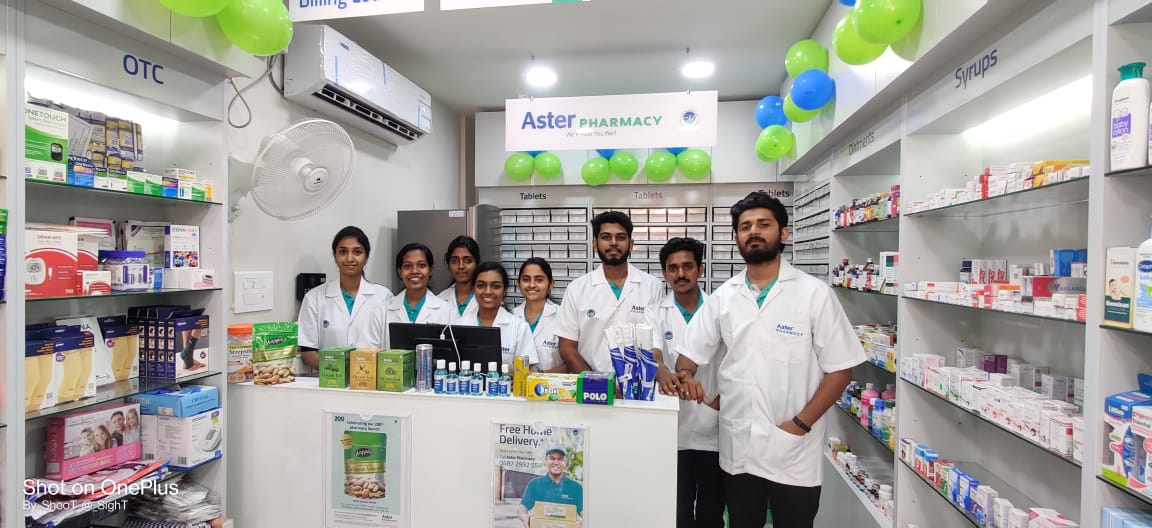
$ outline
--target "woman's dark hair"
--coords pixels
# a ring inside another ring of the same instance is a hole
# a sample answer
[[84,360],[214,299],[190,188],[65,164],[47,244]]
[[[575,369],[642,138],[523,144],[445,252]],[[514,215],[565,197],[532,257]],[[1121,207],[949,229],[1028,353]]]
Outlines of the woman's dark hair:
[[551,266],[544,258],[538,257],[532,257],[525,260],[521,265],[519,269],[519,275],[523,275],[527,265],[535,265],[539,266],[546,276],[549,282],[553,282],[553,274]]
[[594,216],[590,222],[593,228],[593,234],[594,238],[598,238],[602,225],[608,223],[621,225],[629,236],[631,238],[633,231],[633,223],[628,215],[620,211],[607,211]]
[[506,290],[509,286],[509,278],[506,269],[498,262],[489,261],[478,264],[473,273],[470,282],[474,288],[479,275],[484,272],[491,271],[497,271],[501,277]]
[[346,238],[354,238],[364,248],[365,256],[370,256],[371,246],[368,238],[364,232],[359,228],[354,226],[346,226],[339,231],[335,236],[332,243],[332,251],[335,253],[340,242]]
[[471,255],[476,262],[481,262],[480,249],[476,240],[468,236],[461,235],[453,239],[448,246],[444,257],[446,266],[451,262],[451,256],[455,249],[460,248],[465,248]]
[[396,269],[398,270],[402,267],[404,256],[409,252],[418,250],[423,252],[429,267],[434,267],[434,261],[432,251],[425,245],[421,243],[409,243],[400,249],[396,256]]
[[782,228],[788,227],[788,216],[785,206],[777,199],[762,191],[755,191],[750,193],[731,207],[730,211],[733,231],[737,231],[740,216],[748,210],[760,208],[769,209],[773,214],[778,225]]
[[661,249],[659,253],[659,258],[661,269],[665,268],[669,256],[674,253],[681,251],[688,251],[692,253],[697,267],[703,263],[704,249],[704,244],[692,238],[684,237],[674,237],[667,242]]

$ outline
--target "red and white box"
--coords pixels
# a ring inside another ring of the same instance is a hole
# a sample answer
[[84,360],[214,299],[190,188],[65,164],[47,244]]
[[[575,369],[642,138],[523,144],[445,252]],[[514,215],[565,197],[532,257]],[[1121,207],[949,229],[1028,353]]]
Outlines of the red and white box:
[[49,418],[46,424],[45,455],[46,465],[46,477],[55,480],[70,480],[118,464],[138,459],[141,455],[139,403],[126,403],[71,413],[66,415]]
[[24,255],[25,277],[25,298],[38,298],[76,295],[78,282],[77,273],[78,238],[76,233],[63,231],[28,229],[25,233],[26,250]]

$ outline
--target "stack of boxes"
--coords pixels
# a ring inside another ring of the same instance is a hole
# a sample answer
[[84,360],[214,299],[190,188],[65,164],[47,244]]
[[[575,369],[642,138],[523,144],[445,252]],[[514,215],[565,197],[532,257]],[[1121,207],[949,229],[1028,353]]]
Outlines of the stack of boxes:
[[1152,511],[1130,509],[1114,508],[1104,508],[1102,514],[1101,528],[1152,528]]
[[141,377],[177,378],[208,370],[211,366],[209,317],[203,308],[193,309],[187,305],[155,305],[129,308],[127,323],[138,328],[141,337],[139,349],[139,369]]
[[28,326],[26,330],[25,371],[25,383],[24,402],[26,411],[31,412],[95,395],[96,390],[94,362],[94,335],[75,325],[38,324]]
[[211,288],[214,284],[214,271],[210,269],[204,269],[200,267],[200,234],[198,226],[175,225],[164,225],[162,287],[166,289],[178,289]]
[[1142,373],[1137,376],[1139,390],[1110,395],[1105,399],[1103,456],[1100,474],[1110,481],[1152,498],[1152,465],[1149,461],[1149,442],[1152,438],[1152,375]]
[[891,323],[882,325],[859,325],[855,327],[856,333],[861,342],[870,362],[890,372],[896,372],[897,360],[896,338],[897,332],[895,324]]
[[964,188],[946,188],[932,193],[923,200],[911,202],[906,208],[906,213],[915,213],[985,199],[1089,176],[1091,171],[1087,160],[1046,160],[1035,162],[1022,162],[987,167],[982,173],[967,182]]
[[140,419],[141,458],[145,460],[166,459],[172,468],[187,470],[221,457],[223,453],[223,433],[224,415],[219,403],[219,395],[217,389],[211,386],[192,386],[179,390],[164,389],[132,396],[127,399],[139,405],[141,414]]

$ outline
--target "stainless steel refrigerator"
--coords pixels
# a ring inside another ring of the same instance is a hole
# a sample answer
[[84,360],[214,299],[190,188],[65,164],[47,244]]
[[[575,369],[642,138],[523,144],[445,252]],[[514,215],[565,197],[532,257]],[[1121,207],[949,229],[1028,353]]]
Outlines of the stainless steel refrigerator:
[[[500,255],[501,231],[500,208],[489,205],[477,205],[464,209],[407,211],[399,211],[397,224],[398,234],[398,249],[407,243],[420,242],[430,247],[434,256],[434,271],[429,290],[436,294],[445,289],[453,283],[444,254],[449,243],[457,236],[464,235],[470,236],[477,240],[481,253],[481,261],[499,261]],[[397,288],[392,291],[398,291],[404,288]]]

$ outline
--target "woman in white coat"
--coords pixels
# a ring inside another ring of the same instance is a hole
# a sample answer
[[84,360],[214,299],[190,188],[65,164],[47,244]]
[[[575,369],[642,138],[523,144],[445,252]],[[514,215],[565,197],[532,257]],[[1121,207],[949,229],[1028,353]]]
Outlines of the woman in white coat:
[[328,282],[309,291],[303,299],[298,318],[298,337],[303,363],[311,369],[318,369],[318,350],[324,348],[354,346],[367,334],[369,323],[377,305],[387,304],[392,294],[386,287],[369,282],[364,277],[364,268],[370,255],[370,242],[362,230],[351,225],[340,230],[333,239],[332,246],[333,258],[339,270],[339,280]]
[[528,355],[530,365],[537,365],[539,361],[529,325],[522,319],[514,316],[502,307],[509,282],[507,272],[499,262],[484,262],[477,266],[472,277],[471,281],[477,304],[476,308],[467,310],[458,324],[500,328],[501,333],[502,363],[512,366],[514,356]]
[[451,320],[454,324],[469,309],[475,309],[476,305],[473,288],[471,283],[473,274],[480,260],[480,250],[478,244],[473,238],[466,236],[458,236],[450,242],[445,255],[445,260],[453,280],[453,284],[437,296],[455,308]]
[[550,300],[550,293],[555,284],[550,264],[544,258],[533,257],[524,261],[519,269],[518,286],[525,299],[524,303],[513,309],[512,315],[523,320],[529,325],[540,361],[539,367],[542,372],[568,373],[567,367],[560,357],[558,347],[558,339],[555,333],[556,321],[559,305]]
[[395,322],[429,324],[447,324],[451,321],[452,307],[431,293],[427,288],[433,271],[434,261],[431,250],[422,243],[410,243],[401,248],[396,257],[396,272],[402,283],[404,289],[391,298],[389,302],[378,305],[368,327],[367,336],[357,345],[363,348],[389,349],[388,324]]

